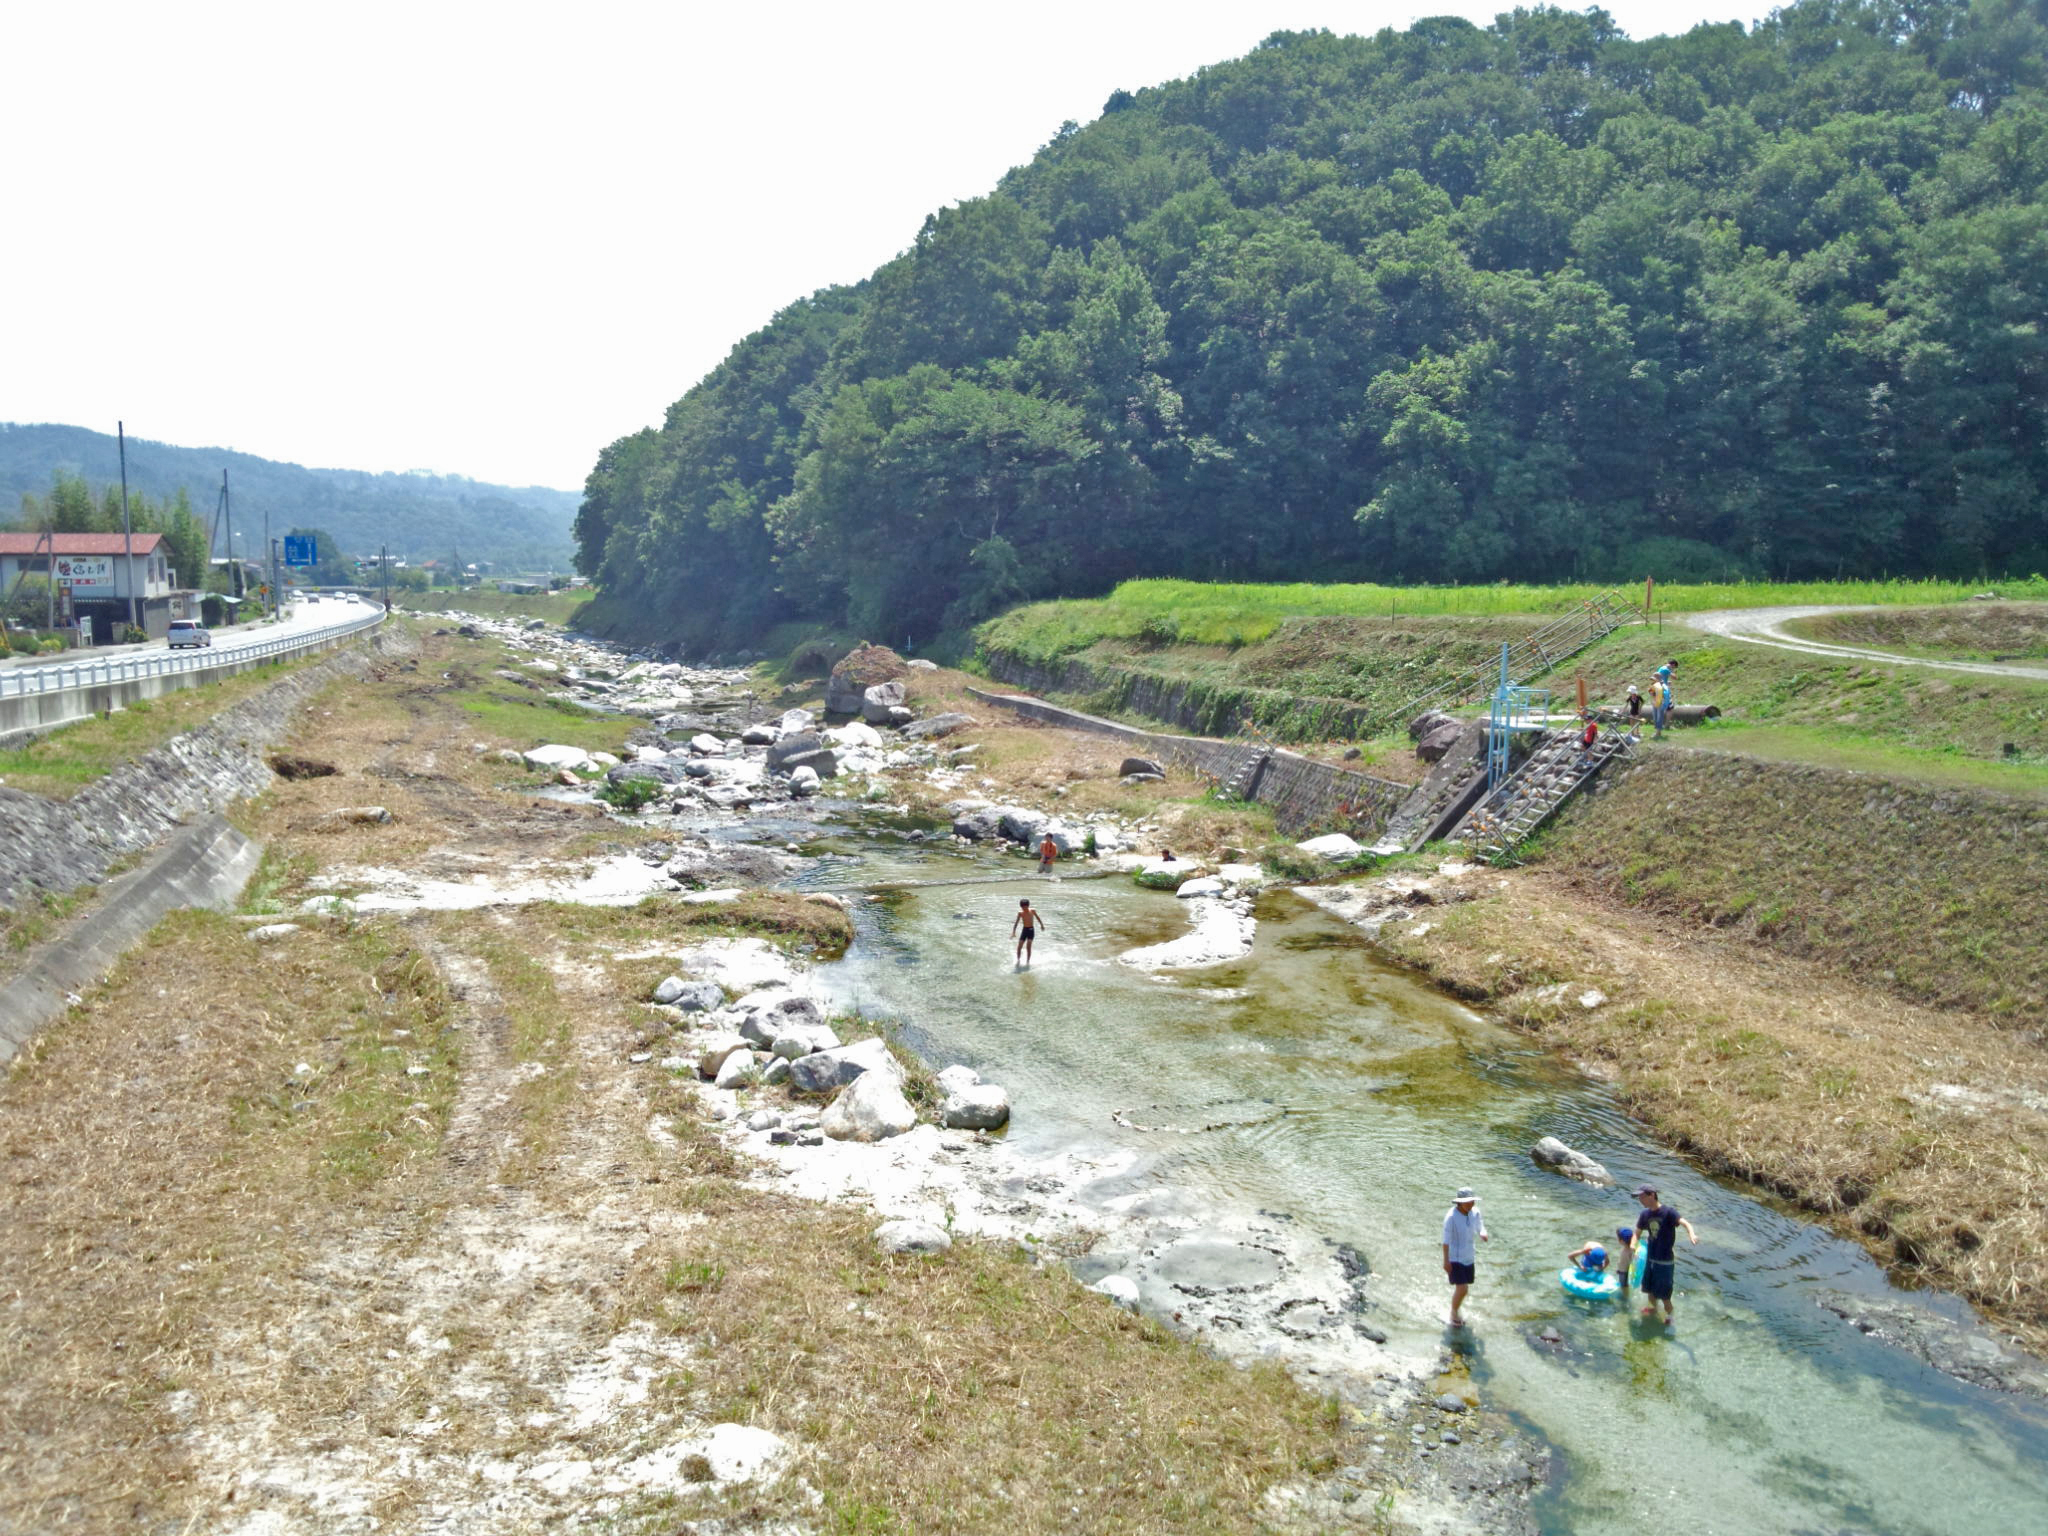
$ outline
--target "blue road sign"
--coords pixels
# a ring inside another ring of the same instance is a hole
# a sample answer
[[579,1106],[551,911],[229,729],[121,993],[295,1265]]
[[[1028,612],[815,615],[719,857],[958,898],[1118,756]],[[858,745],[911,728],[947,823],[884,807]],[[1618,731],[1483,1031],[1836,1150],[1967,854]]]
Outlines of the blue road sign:
[[311,566],[317,563],[316,537],[309,535],[285,535],[284,540],[284,563],[289,566]]

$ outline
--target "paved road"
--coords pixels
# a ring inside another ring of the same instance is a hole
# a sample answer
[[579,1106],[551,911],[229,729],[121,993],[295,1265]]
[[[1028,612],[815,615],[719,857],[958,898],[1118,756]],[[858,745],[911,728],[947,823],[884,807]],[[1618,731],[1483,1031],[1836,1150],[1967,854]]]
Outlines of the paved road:
[[1783,632],[1784,622],[1826,614],[1873,611],[1870,606],[1822,606],[1786,606],[1710,611],[1670,616],[1674,622],[1731,639],[1839,660],[1869,661],[1950,671],[2048,681],[2048,665],[2014,663],[1937,660],[1860,647],[1834,645]]
[[[256,623],[215,629],[211,655],[223,658],[238,647],[279,639],[372,616],[377,610],[376,604],[354,603],[324,598],[311,604],[302,601],[288,604],[281,619],[275,623]],[[138,645],[105,646],[73,650],[45,657],[15,657],[0,661],[0,665],[24,666],[59,665],[102,657],[130,658],[169,649],[165,640],[154,640]]]

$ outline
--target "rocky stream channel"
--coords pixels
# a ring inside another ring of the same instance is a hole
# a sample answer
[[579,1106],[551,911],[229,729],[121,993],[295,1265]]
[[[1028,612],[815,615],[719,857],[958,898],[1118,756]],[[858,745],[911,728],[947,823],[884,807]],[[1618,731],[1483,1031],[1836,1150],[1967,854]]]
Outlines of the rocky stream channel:
[[[585,702],[646,717],[632,763],[599,762],[571,749],[529,758],[566,779],[552,793],[587,798],[598,775],[654,779],[661,793],[629,819],[671,835],[663,846],[606,859],[581,876],[431,891],[348,872],[354,905],[385,908],[531,898],[627,901],[656,890],[714,902],[766,883],[846,904],[857,934],[844,959],[806,965],[753,940],[715,940],[680,955],[669,1001],[675,1044],[643,1069],[684,1073],[769,1185],[821,1199],[869,1202],[898,1244],[940,1246],[961,1233],[1020,1243],[1067,1263],[1106,1299],[1148,1312],[1232,1358],[1273,1358],[1350,1404],[1362,1425],[1362,1463],[1288,1495],[1314,1523],[1599,1533],[1656,1525],[1726,1533],[2036,1532],[2048,1503],[2048,1373],[1989,1334],[1952,1298],[1896,1290],[1861,1251],[1759,1197],[1708,1178],[1639,1134],[1601,1082],[1378,959],[1371,937],[1417,881],[1297,890],[1231,865],[1175,892],[1145,884],[1147,827],[1051,821],[1068,857],[1046,878],[1005,833],[1042,836],[1045,812],[989,805],[973,765],[971,724],[917,722],[886,694],[849,728],[777,714],[748,696],[742,675],[685,669],[570,636],[469,620],[527,647],[534,676]],[[771,1082],[795,1072],[853,1074],[810,1056],[826,1016],[881,1020],[946,1078],[958,1125],[886,1123],[899,1111],[802,1113],[783,1106]],[[1622,1304],[1567,1298],[1557,1280],[1566,1251],[1633,1221],[1636,1183],[1652,1182],[1699,1230],[1699,1246],[1680,1249],[1677,1327],[1666,1330]],[[1466,1329],[1448,1328],[1437,1232],[1453,1189],[1476,1186],[1489,1230]],[[897,801],[906,775],[953,793],[951,823],[909,817]],[[1033,965],[1014,965],[1008,927],[1022,895],[1045,913]],[[1554,1136],[1610,1174],[1575,1180],[1530,1157]],[[1486,875],[1452,866],[1431,879],[1439,892]]]

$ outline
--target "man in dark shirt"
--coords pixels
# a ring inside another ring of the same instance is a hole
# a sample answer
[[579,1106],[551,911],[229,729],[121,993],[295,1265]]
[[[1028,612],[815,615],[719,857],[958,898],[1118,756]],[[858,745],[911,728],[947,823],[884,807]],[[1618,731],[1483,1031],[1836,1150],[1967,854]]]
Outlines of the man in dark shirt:
[[1684,1228],[1690,1244],[1697,1246],[1697,1236],[1690,1224],[1673,1208],[1660,1202],[1658,1191],[1653,1186],[1643,1185],[1634,1192],[1642,1208],[1636,1223],[1638,1238],[1647,1242],[1642,1291],[1648,1303],[1643,1309],[1644,1317],[1653,1317],[1660,1301],[1667,1326],[1672,1322],[1675,1269],[1675,1239],[1679,1228]]

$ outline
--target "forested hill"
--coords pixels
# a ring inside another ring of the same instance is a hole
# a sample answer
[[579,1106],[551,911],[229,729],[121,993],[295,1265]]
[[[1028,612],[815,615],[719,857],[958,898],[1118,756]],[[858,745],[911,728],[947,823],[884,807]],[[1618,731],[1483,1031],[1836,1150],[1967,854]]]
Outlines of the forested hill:
[[[129,486],[157,500],[168,500],[182,487],[195,508],[210,520],[224,469],[228,472],[237,526],[258,529],[267,510],[274,533],[297,526],[326,529],[352,555],[374,553],[381,545],[410,560],[448,559],[458,547],[465,562],[485,560],[524,570],[565,569],[572,554],[571,526],[578,500],[573,493],[537,487],[514,489],[451,476],[308,468],[222,449],[178,447],[130,437],[126,446]],[[0,526],[10,521],[23,495],[46,496],[57,473],[81,475],[96,487],[117,482],[119,467],[116,437],[72,426],[0,424]]]
[[1629,40],[1600,12],[1515,11],[1486,29],[1443,18],[1366,38],[1287,33],[1188,80],[1112,97],[1092,125],[1068,126],[988,196],[932,215],[906,253],[854,288],[826,290],[777,314],[650,428],[611,445],[590,476],[577,526],[581,569],[688,641],[729,644],[784,616],[842,620],[875,639],[923,641],[1023,598],[1094,592],[1130,575],[1438,581],[1996,573],[2048,567],[2048,35],[2041,0],[1805,0],[1754,26],[1705,25],[1682,37]]

